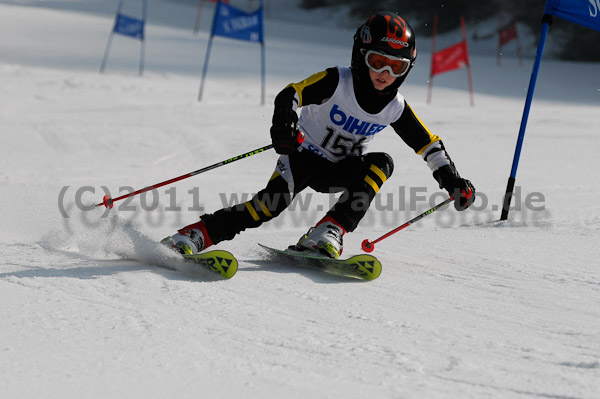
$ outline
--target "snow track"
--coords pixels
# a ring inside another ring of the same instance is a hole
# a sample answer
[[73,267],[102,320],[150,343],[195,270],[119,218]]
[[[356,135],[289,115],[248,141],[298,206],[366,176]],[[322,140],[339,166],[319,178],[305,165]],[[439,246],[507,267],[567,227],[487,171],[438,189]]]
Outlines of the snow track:
[[[113,197],[214,163],[268,143],[273,98],[281,88],[323,68],[349,62],[351,31],[326,27],[302,30],[308,42],[289,33],[290,25],[273,18],[267,31],[267,106],[259,107],[258,48],[224,40],[215,44],[204,103],[195,102],[208,27],[196,38],[187,30],[165,25],[148,25],[148,71],[142,79],[136,76],[137,45],[119,38],[105,75],[97,74],[116,4],[94,3],[94,13],[52,9],[53,4],[68,9],[68,2],[35,2],[22,0],[0,3],[0,83],[0,218],[0,397],[5,398],[470,398],[597,398],[600,391],[600,278],[599,263],[600,211],[596,172],[600,168],[599,65],[544,61],[517,179],[522,194],[509,222],[497,221],[518,129],[530,67],[507,58],[498,69],[494,55],[481,50],[472,56],[476,90],[476,108],[469,108],[463,71],[439,77],[431,106],[424,104],[428,69],[427,39],[421,41],[420,61],[402,90],[408,101],[427,126],[441,136],[459,170],[482,194],[474,209],[459,214],[450,207],[377,244],[374,254],[384,263],[381,278],[368,283],[270,262],[256,244],[260,242],[282,248],[295,241],[327,210],[330,198],[310,193],[274,222],[217,247],[233,252],[239,259],[239,272],[226,282],[207,272],[194,272],[155,242],[197,219],[202,209],[213,212],[239,193],[251,194],[263,187],[275,166],[276,153],[268,152],[178,183],[172,191],[119,204],[111,211],[87,206],[99,202],[107,189]],[[442,198],[426,166],[392,131],[384,131],[369,149],[390,152],[396,161],[395,170],[359,229],[345,238],[345,254],[358,253],[362,239],[374,239],[430,207],[430,197]],[[231,49],[246,68],[232,74]],[[193,13],[194,8],[179,2],[171,9]],[[166,4],[156,0],[149,2],[159,9]]]

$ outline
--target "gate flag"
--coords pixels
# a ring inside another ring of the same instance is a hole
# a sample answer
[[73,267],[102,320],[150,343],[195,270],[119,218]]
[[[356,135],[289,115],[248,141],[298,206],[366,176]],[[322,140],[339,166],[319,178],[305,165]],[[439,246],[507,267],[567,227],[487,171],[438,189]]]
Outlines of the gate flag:
[[514,6],[514,0],[510,0],[508,1],[510,9],[510,21],[508,24],[504,24],[503,20],[504,8],[504,1],[500,0],[498,4],[499,5],[498,16],[498,38],[497,61],[498,67],[501,63],[502,54],[502,47],[514,40],[516,41],[516,50],[519,60],[519,65],[523,65],[521,46],[518,34]]
[[500,220],[507,220],[516,179],[516,174],[518,166],[528,119],[544,49],[548,34],[550,24],[552,23],[552,15],[574,23],[595,30],[600,31],[600,0],[546,0],[542,25],[532,72],[527,93],[523,114],[521,122],[511,170],[503,202],[503,206]]
[[263,12],[262,7],[252,13],[248,13],[244,11],[227,4],[220,1],[217,6],[213,23],[211,36],[219,36],[242,40],[263,43]]
[[140,52],[139,73],[140,77],[143,74],[145,53],[145,41],[144,32],[147,10],[147,0],[141,0],[141,18],[136,18],[123,14],[122,11],[126,0],[120,0],[116,12],[114,25],[108,39],[106,48],[100,69],[100,73],[103,73],[106,67],[112,43],[113,37],[115,33],[134,38],[140,40]]
[[441,50],[433,54],[432,59],[431,76],[457,69],[459,69],[469,64],[468,50],[466,41],[458,43],[443,50]]
[[513,21],[510,25],[503,28],[499,30],[499,45],[502,46],[508,43],[512,40],[518,38],[517,29],[516,30],[516,25]]
[[258,9],[250,13],[219,1],[216,6],[211,33],[208,44],[203,68],[201,81],[198,98],[198,102],[202,100],[204,85],[214,36],[220,36],[228,38],[259,43],[261,47],[261,104],[265,105],[265,56],[264,33],[264,13],[263,0],[260,1]]
[[438,21],[438,15],[435,13],[433,22],[432,57],[430,75],[428,89],[427,103],[431,103],[433,83],[433,79],[435,75],[466,67],[470,96],[471,105],[474,106],[473,93],[473,88],[467,40],[466,26],[464,17],[460,18],[461,27],[463,40],[458,43],[439,51],[436,51],[436,44]]
[[560,18],[594,30],[600,31],[600,0],[547,0],[546,3],[544,13],[549,15],[553,15]]
[[133,18],[123,14],[117,14],[114,28],[114,32],[117,33],[135,38],[135,39],[144,40],[144,20],[140,19]]

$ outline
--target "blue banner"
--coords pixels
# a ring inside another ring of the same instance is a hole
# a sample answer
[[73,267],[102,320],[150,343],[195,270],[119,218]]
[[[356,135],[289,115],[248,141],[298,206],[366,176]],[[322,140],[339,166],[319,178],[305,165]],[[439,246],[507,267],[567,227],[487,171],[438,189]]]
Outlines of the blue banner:
[[139,19],[133,18],[122,14],[118,14],[115,23],[114,32],[117,33],[135,38],[140,40],[144,40],[144,21]]
[[549,14],[585,27],[595,30],[600,31],[600,0],[547,0],[544,12],[545,14]]
[[216,8],[212,29],[212,36],[220,36],[247,41],[264,43],[263,24],[263,11],[262,7],[251,14],[225,3],[219,2]]

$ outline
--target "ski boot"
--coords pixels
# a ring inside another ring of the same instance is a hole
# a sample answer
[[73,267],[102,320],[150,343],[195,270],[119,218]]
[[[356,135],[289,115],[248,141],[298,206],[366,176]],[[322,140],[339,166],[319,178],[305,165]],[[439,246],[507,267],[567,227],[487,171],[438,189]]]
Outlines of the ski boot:
[[319,252],[331,258],[338,259],[343,250],[343,235],[347,232],[344,228],[336,222],[333,218],[326,216],[316,226],[311,228],[307,233],[303,235],[293,249],[300,250],[307,250]]
[[167,237],[160,241],[161,243],[170,247],[174,250],[185,255],[191,255],[196,254],[204,250],[213,245],[211,240],[207,233],[205,224],[202,220],[200,222],[187,226],[181,229],[177,233],[172,236]]

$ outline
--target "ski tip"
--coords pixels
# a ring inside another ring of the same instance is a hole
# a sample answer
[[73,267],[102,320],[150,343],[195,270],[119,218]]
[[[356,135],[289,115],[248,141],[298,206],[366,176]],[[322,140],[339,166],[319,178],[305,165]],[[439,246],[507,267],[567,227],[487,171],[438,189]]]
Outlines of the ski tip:
[[364,279],[368,281],[371,281],[377,279],[381,274],[381,272],[382,270],[380,266],[375,271],[369,274],[365,275]]
[[377,279],[381,275],[382,271],[382,267],[381,262],[374,257],[370,255],[358,255],[350,259],[354,259],[356,264],[358,273],[360,274],[360,278],[364,280],[371,281]]
[[236,273],[238,269],[238,267],[237,260],[233,260],[233,261],[227,264],[225,264],[221,263],[217,272],[218,273],[223,277],[226,279],[231,279]]
[[221,250],[214,250],[198,254],[190,255],[183,255],[184,259],[197,263],[214,273],[221,275],[224,279],[231,279],[236,273],[238,269],[238,263],[236,258],[229,252]]

